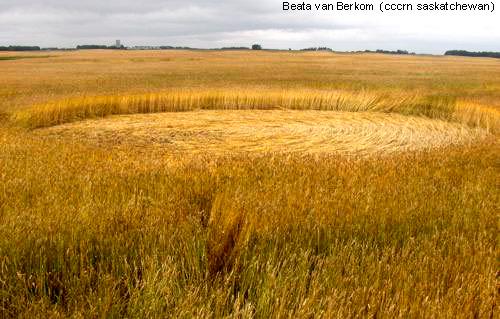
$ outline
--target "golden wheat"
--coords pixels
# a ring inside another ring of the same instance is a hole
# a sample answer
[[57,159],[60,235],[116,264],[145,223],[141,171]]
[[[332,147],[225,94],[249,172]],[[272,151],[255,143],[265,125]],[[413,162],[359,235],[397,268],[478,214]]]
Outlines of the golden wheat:
[[205,92],[177,92],[158,94],[80,98],[33,106],[31,109],[17,113],[15,119],[33,128],[51,126],[81,119],[117,114],[149,113],[189,111],[199,109],[228,109],[232,110],[251,109],[274,109],[278,108],[299,109],[334,110],[357,111],[377,110],[381,105],[379,97],[363,92],[358,93],[348,92],[329,92],[325,93],[305,92],[252,92],[230,91],[225,92],[207,91]]
[[36,131],[38,135],[63,138],[104,147],[119,147],[125,149],[134,149],[144,152],[160,150],[167,154],[180,153],[188,154],[203,153],[218,155],[245,153],[315,153],[370,154],[374,153],[389,154],[400,151],[411,151],[469,143],[488,137],[487,131],[479,128],[472,129],[464,125],[412,116],[367,112],[350,113],[346,112],[273,110],[263,111],[232,111],[228,110],[220,111],[211,110],[179,113],[168,113],[140,115],[117,116],[101,120],[90,120],[57,126]]
[[205,91],[207,92],[175,92],[159,94],[135,95],[80,98],[49,103],[42,105],[35,105],[29,109],[18,112],[12,116],[15,122],[31,128],[47,127],[89,118],[104,117],[110,115],[192,111],[197,110],[263,110],[276,109],[360,112],[370,111],[375,112],[398,113],[406,115],[416,115],[455,121],[475,127],[483,128],[492,133],[498,132],[500,128],[500,116],[498,110],[476,103],[464,101],[448,102],[444,103],[440,100],[432,103],[423,101],[417,95],[401,94],[391,97],[364,92],[344,92],[340,91],[328,92],[303,91],[265,92]]
[[0,317],[263,318],[342,318],[365,317],[390,318],[494,318],[498,312],[498,217],[500,70],[497,59],[286,52],[150,51],[107,51],[54,52],[44,59],[5,59],[1,61],[0,94]]

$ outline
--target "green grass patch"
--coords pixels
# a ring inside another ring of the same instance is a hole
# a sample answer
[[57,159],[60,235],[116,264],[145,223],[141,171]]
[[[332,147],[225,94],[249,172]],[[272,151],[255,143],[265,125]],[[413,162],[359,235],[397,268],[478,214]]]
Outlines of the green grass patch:
[[0,56],[0,61],[21,60],[19,59],[31,59],[46,58],[50,58],[55,56],[47,55],[41,55],[39,56]]

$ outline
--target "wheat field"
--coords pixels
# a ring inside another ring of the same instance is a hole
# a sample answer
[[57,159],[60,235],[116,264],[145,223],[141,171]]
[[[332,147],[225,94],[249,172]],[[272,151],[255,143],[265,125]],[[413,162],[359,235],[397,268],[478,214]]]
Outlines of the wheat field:
[[81,318],[108,317],[173,318],[496,318],[499,314],[498,251],[500,95],[500,61],[496,59],[313,52],[251,51],[97,51],[24,53],[0,53],[0,274],[0,317]]
[[486,138],[490,135],[484,128],[470,128],[462,124],[411,116],[373,112],[351,112],[279,110],[241,110],[237,111],[225,110],[200,111],[118,116],[95,120],[87,120],[74,123],[59,125],[36,131],[38,135],[56,138],[67,137],[74,141],[81,141],[108,148],[117,147],[128,150],[132,148],[144,152],[161,151],[165,154],[183,154],[187,155],[204,153],[208,155],[278,153],[327,154],[339,153],[347,155],[368,155],[373,153],[390,155],[396,152],[430,149],[456,145],[471,144]]

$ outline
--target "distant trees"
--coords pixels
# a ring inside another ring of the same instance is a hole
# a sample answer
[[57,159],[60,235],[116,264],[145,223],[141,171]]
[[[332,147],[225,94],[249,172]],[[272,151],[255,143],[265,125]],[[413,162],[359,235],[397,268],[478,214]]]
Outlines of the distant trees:
[[388,54],[403,55],[415,55],[415,53],[414,52],[410,52],[406,50],[396,50],[396,51],[377,49],[379,50],[374,51],[370,50],[366,50],[363,52],[370,53]]
[[0,46],[0,51],[39,51],[41,50],[39,46]]
[[379,49],[375,51],[377,52],[375,53],[389,54],[406,55],[410,54],[414,54],[415,53],[410,53],[406,50],[395,50],[397,51],[383,50]]
[[309,48],[305,48],[300,51],[334,51],[330,48],[326,47],[311,47]]
[[500,52],[472,52],[464,50],[450,50],[445,52],[445,55],[454,56],[458,56],[477,57],[483,57],[500,58]]
[[78,49],[86,50],[93,49],[108,49],[109,47],[105,45],[78,45],[77,48]]
[[189,47],[175,46],[177,47],[171,46],[160,46],[159,49],[164,50],[194,50],[194,48]]
[[248,50],[251,48],[245,47],[223,47],[219,50]]
[[98,45],[79,45],[75,48],[79,50],[83,50],[102,49],[124,49],[126,48],[122,45],[119,47],[114,46]]
[[253,44],[252,46],[252,50],[262,50],[262,46],[259,44]]

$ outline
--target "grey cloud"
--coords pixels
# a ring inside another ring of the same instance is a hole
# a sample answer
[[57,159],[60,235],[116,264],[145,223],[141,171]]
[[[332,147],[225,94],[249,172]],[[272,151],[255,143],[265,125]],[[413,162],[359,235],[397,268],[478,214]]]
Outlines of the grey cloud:
[[[457,18],[450,16],[419,17],[415,15],[385,16],[378,14],[299,13],[281,12],[281,0],[256,0],[252,1],[232,0],[213,1],[207,0],[170,0],[166,1],[152,0],[143,1],[121,0],[89,0],[85,1],[65,0],[0,0],[0,45],[13,44],[37,44],[43,46],[74,46],[81,43],[109,43],[119,38],[128,45],[182,45],[208,47],[235,45],[249,45],[253,42],[259,42],[268,47],[283,48],[327,45],[337,49],[348,50],[384,48],[391,49],[400,48],[425,52],[439,52],[458,44],[465,49],[494,49],[500,39],[500,31],[495,22],[499,18],[498,14]],[[465,34],[456,40],[458,33]],[[466,19],[470,24],[461,23]],[[489,30],[485,36],[483,29]]]

